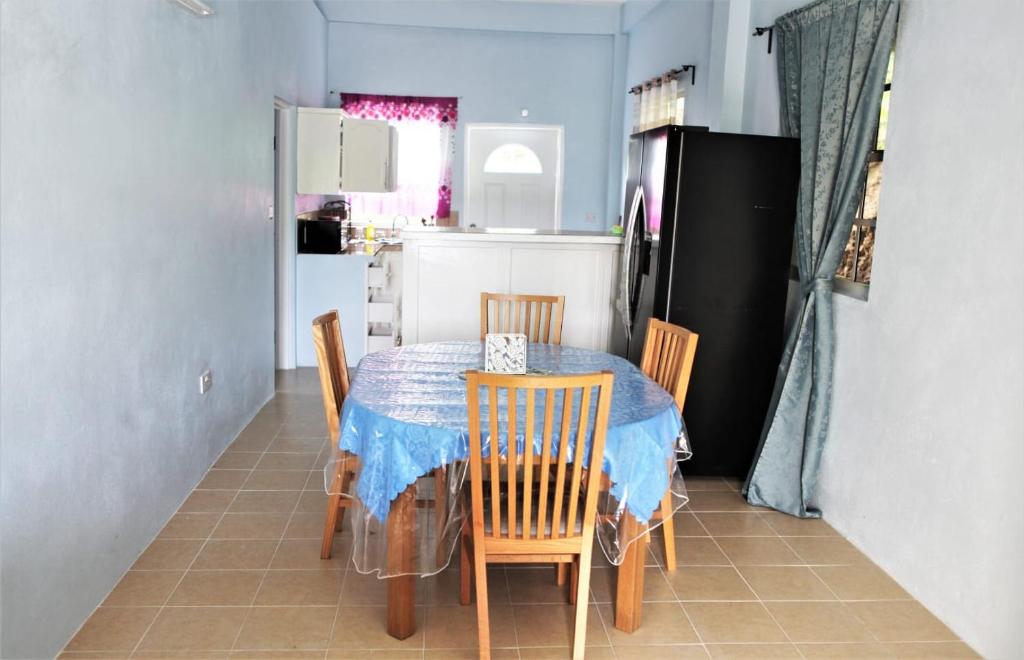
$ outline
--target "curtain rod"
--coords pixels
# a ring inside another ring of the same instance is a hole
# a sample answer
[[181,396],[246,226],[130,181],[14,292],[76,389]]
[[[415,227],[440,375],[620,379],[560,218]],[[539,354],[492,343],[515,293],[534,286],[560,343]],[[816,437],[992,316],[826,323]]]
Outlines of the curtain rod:
[[[353,94],[376,96],[390,96],[405,97],[430,96],[432,95],[412,94],[388,94],[368,93],[356,92]],[[435,98],[456,98],[460,100],[464,98],[462,95],[452,97],[448,96],[440,96]],[[334,90],[329,90],[329,95],[333,96],[341,93]]]
[[632,94],[640,93],[645,86],[657,84],[661,84],[661,81],[665,78],[677,77],[682,73],[689,71],[691,74],[691,85],[695,85],[695,79],[696,65],[689,64],[682,65],[678,68],[670,70],[654,78],[650,79],[630,88],[627,93]]
[[768,44],[767,51],[770,55],[772,49],[774,26],[764,26],[760,27],[755,27],[754,31],[752,36],[761,36],[766,33],[768,34]]

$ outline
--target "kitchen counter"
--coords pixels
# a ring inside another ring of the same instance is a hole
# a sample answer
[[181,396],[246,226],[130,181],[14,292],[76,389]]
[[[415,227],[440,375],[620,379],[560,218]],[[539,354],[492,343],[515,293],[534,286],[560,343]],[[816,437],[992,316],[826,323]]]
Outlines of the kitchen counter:
[[433,239],[459,241],[480,241],[542,243],[583,243],[621,245],[622,237],[613,235],[608,232],[597,232],[566,230],[548,230],[517,228],[438,227],[426,227],[410,225],[402,230],[403,241]]
[[402,249],[402,243],[372,241],[356,243],[350,241],[338,255],[359,256],[368,256],[372,257],[384,252],[400,252]]

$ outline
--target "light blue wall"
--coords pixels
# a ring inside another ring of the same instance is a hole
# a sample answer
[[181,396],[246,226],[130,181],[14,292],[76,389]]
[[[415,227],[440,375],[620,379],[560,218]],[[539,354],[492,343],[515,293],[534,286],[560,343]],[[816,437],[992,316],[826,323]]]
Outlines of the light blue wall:
[[[312,2],[215,2],[217,16],[203,20],[159,0],[3,0],[0,6],[0,372],[0,438],[2,658],[53,657],[155,535],[221,451],[273,393],[273,228],[266,215],[273,196],[273,95],[301,104],[320,105],[324,99],[326,22]],[[214,389],[200,397],[197,376],[208,367],[214,371]]]
[[316,367],[318,363],[310,325],[312,319],[332,309],[338,310],[347,363],[355,367],[365,354],[367,327],[367,305],[368,269],[373,257],[366,255],[357,254],[341,255],[317,254],[298,254],[296,262],[296,361],[297,367]]
[[[608,148],[611,123],[614,37],[609,35],[553,34],[415,27],[338,22],[329,25],[327,74],[329,88],[334,91],[441,96],[458,96],[460,113],[453,177],[453,208],[462,210],[464,127],[468,122],[560,124],[565,126],[563,229],[605,229],[618,214],[618,209],[607,209],[609,159],[618,160],[618,154]],[[529,118],[523,121],[519,110],[529,108]]]

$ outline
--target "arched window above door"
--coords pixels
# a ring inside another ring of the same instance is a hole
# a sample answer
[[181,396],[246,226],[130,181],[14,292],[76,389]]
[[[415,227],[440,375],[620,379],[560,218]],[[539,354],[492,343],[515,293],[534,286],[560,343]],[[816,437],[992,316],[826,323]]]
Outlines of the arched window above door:
[[498,174],[543,174],[543,168],[539,158],[533,150],[523,144],[515,143],[506,143],[494,149],[486,158],[483,170],[485,173]]

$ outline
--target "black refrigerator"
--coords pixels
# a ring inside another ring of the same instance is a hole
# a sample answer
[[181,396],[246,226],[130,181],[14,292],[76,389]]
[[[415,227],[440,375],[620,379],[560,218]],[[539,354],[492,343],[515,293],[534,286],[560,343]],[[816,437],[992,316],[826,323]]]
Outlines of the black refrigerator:
[[694,456],[681,466],[686,474],[745,477],[753,458],[765,418],[782,349],[799,175],[799,152],[797,139],[709,132],[705,129],[671,126],[634,134],[629,143],[624,245],[618,305],[622,321],[618,349],[639,365],[649,316],[677,324],[700,334],[684,414]]

